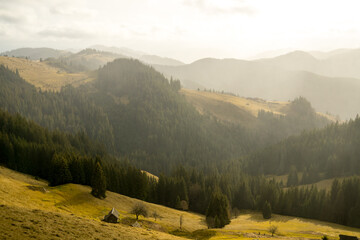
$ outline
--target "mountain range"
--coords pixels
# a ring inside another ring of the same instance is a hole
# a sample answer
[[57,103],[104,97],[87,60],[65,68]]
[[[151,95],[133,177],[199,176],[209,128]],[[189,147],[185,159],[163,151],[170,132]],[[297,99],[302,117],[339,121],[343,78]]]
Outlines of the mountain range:
[[204,58],[189,64],[185,64],[178,60],[151,55],[143,52],[126,48],[108,47],[100,45],[94,45],[89,48],[74,54],[64,51],[45,48],[32,49],[24,48],[6,52],[1,55],[27,56],[31,59],[41,59],[52,58],[47,60],[50,65],[61,68],[66,71],[70,72],[89,71],[94,70],[117,58],[134,58],[152,66],[167,77],[179,79],[184,87],[192,89],[213,89],[217,91],[223,91],[246,97],[256,97],[268,100],[289,101],[301,95],[309,100],[317,111],[330,113],[344,119],[354,118],[358,113],[358,105],[360,101],[360,67],[360,49],[339,49],[329,52],[311,51],[313,52],[295,51],[275,57],[254,60],[224,59]]
[[338,115],[343,119],[354,118],[358,112],[358,106],[360,102],[360,98],[358,94],[360,90],[360,72],[358,66],[360,66],[360,50],[355,49],[332,55],[325,59],[320,60],[308,53],[299,51],[290,53],[273,58],[250,61],[234,59],[218,59],[208,58],[199,60],[192,63],[180,66],[153,66],[159,71],[170,77],[179,78],[184,86],[192,89],[203,88],[222,90],[243,96],[250,97],[258,97],[270,100],[277,100],[286,101],[298,96],[303,96],[309,100],[318,111],[327,112]]

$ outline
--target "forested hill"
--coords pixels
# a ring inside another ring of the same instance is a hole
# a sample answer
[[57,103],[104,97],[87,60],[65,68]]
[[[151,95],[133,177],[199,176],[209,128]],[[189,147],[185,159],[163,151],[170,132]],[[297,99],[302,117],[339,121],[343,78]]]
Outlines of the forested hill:
[[136,60],[118,59],[98,70],[98,79],[92,84],[98,91],[90,91],[95,102],[104,109],[113,125],[116,149],[120,155],[127,155],[136,161],[138,166],[151,172],[168,171],[178,164],[210,169],[221,169],[226,160],[235,159],[254,150],[261,148],[270,143],[274,143],[293,134],[297,134],[306,129],[320,128],[329,123],[327,119],[316,114],[310,103],[303,98],[299,98],[290,103],[284,111],[285,115],[278,115],[262,111],[259,115],[256,128],[250,129],[238,124],[232,124],[220,121],[210,115],[202,115],[179,93],[180,87],[180,82],[172,79],[168,80],[160,73]]
[[360,164],[359,160],[360,156],[360,118],[357,116],[355,120],[351,120],[346,123],[342,124],[335,123],[323,129],[305,132],[299,136],[293,136],[281,142],[249,156],[246,160],[248,164],[247,169],[250,173],[257,174],[283,174],[288,173],[291,168],[291,173],[303,172],[303,179],[298,179],[298,183],[306,184],[316,182],[324,178],[330,178],[343,176],[360,175]]
[[59,92],[40,91],[33,86],[22,79],[19,74],[12,71],[0,64],[0,108],[8,111],[11,113],[18,113],[25,117],[34,121],[45,127],[53,130],[56,129],[73,133],[84,132],[91,138],[100,142],[106,142],[109,151],[113,149],[113,141],[112,128],[105,113],[88,98],[85,94],[70,86],[65,87]]
[[98,70],[98,80],[93,84],[98,91],[91,91],[92,97],[96,103],[104,109],[113,125],[116,149],[120,155],[127,155],[136,162],[138,166],[151,172],[168,172],[174,166],[181,164],[188,166],[196,166],[210,169],[221,165],[222,160],[228,160],[244,154],[256,146],[255,134],[238,125],[228,125],[220,123],[207,116],[201,116],[178,92],[181,82],[173,80],[168,81],[163,75],[157,72],[151,67],[145,65],[136,60],[118,59]]
[[304,130],[322,127],[329,123],[326,119],[316,115],[309,102],[302,98],[297,99],[289,104],[284,116],[262,111],[258,116],[256,128],[248,128],[240,124],[223,122],[208,114],[201,114],[178,92],[181,86],[179,81],[166,79],[162,74],[136,60],[124,59],[118,59],[113,62],[109,63],[97,71],[97,79],[81,87],[76,88],[69,86],[65,87],[59,92],[40,91],[27,83],[16,74],[5,67],[1,67],[0,107],[12,113],[18,113],[50,129],[57,129],[73,133],[83,132],[91,138],[104,144],[111,153],[122,157],[126,156],[139,167],[155,174],[162,172],[169,173],[173,167],[179,165],[197,167],[203,171],[210,172],[216,169],[221,170],[229,160],[236,159],[269,144],[273,144],[290,135],[299,133]]

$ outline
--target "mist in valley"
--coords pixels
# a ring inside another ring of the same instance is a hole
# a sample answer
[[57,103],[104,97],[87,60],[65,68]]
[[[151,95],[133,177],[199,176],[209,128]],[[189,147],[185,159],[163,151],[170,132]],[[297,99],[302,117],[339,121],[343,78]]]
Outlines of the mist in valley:
[[360,117],[360,18],[358,1],[216,0],[185,0],[165,1],[147,0],[121,1],[52,1],[0,0],[0,215],[0,239],[50,238],[75,239],[211,239],[228,238],[335,239],[360,236]]

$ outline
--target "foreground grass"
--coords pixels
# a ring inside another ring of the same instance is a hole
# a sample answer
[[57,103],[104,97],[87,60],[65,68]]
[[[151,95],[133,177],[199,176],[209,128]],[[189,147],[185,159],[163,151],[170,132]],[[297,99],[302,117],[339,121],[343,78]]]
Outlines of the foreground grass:
[[[121,219],[129,219],[134,222],[134,216],[129,213],[135,202],[139,202],[139,200],[127,197],[116,193],[108,192],[106,200],[101,200],[93,197],[90,193],[91,189],[86,186],[72,184],[68,184],[55,187],[48,187],[46,181],[39,181],[30,176],[24,175],[0,166],[0,200],[1,210],[0,233],[7,235],[9,239],[18,239],[22,236],[27,238],[32,234],[39,235],[38,239],[47,239],[51,234],[41,232],[41,229],[55,229],[50,233],[59,234],[61,239],[67,239],[71,238],[78,239],[89,239],[87,234],[81,235],[82,232],[91,232],[91,239],[107,239],[108,237],[120,239],[178,239],[179,237],[167,233],[178,229],[180,216],[183,215],[184,220],[183,227],[187,231],[194,231],[198,229],[206,228],[202,215],[179,211],[158,205],[145,202],[150,214],[155,211],[161,216],[161,220],[149,218],[145,219],[141,217],[139,221],[143,228],[134,228],[128,224],[108,224],[101,221],[106,214],[114,207],[119,211]],[[62,227],[66,234],[57,231],[57,222],[59,227],[65,222],[69,224]],[[84,230],[78,232],[71,227],[78,224],[82,225]],[[26,223],[25,225],[30,228],[25,231],[22,230],[21,224],[11,225],[17,222]],[[105,223],[108,228],[104,228],[105,233],[100,232]],[[51,218],[51,220],[58,218],[58,222],[47,221]],[[115,233],[111,234],[107,231],[112,231],[116,229]],[[1,216],[10,216],[5,219]],[[22,231],[14,231],[14,229],[19,229]],[[120,233],[121,238],[117,237]]]
[[[141,228],[131,227],[135,221],[134,216],[129,213],[133,204],[139,201],[116,193],[108,192],[106,200],[99,200],[90,195],[90,187],[70,184],[54,187],[48,187],[47,182],[36,180],[30,176],[24,175],[0,166],[0,239],[123,239],[200,239],[204,240],[225,239],[320,239],[324,235],[330,236],[330,239],[337,239],[339,234],[353,235],[360,237],[360,230],[356,229],[319,221],[276,215],[269,221],[264,221],[260,213],[250,212],[244,212],[223,229],[216,229],[208,230],[206,226],[202,215],[180,211],[154,204],[143,203],[148,207],[150,214],[155,211],[160,215],[161,219],[146,218],[140,217],[139,221]],[[120,212],[120,223],[116,224],[105,223],[100,220],[113,206]],[[280,230],[273,238],[268,230],[270,225],[276,225]],[[181,231],[179,227],[179,219],[182,214],[184,221]]]

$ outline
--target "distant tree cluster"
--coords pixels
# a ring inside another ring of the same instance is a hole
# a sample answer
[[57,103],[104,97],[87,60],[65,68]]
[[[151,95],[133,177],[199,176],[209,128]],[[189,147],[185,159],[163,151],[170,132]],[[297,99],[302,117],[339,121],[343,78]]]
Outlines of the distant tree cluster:
[[[301,184],[308,184],[316,182],[322,179],[345,176],[360,175],[360,164],[359,160],[360,152],[359,143],[360,135],[360,118],[356,117],[354,120],[350,120],[343,124],[334,123],[322,129],[304,132],[299,136],[293,136],[278,143],[265,148],[264,150],[258,151],[246,157],[247,166],[246,171],[253,174],[274,174],[281,175],[289,173],[287,186],[295,186]],[[302,178],[296,173],[302,172]]]

